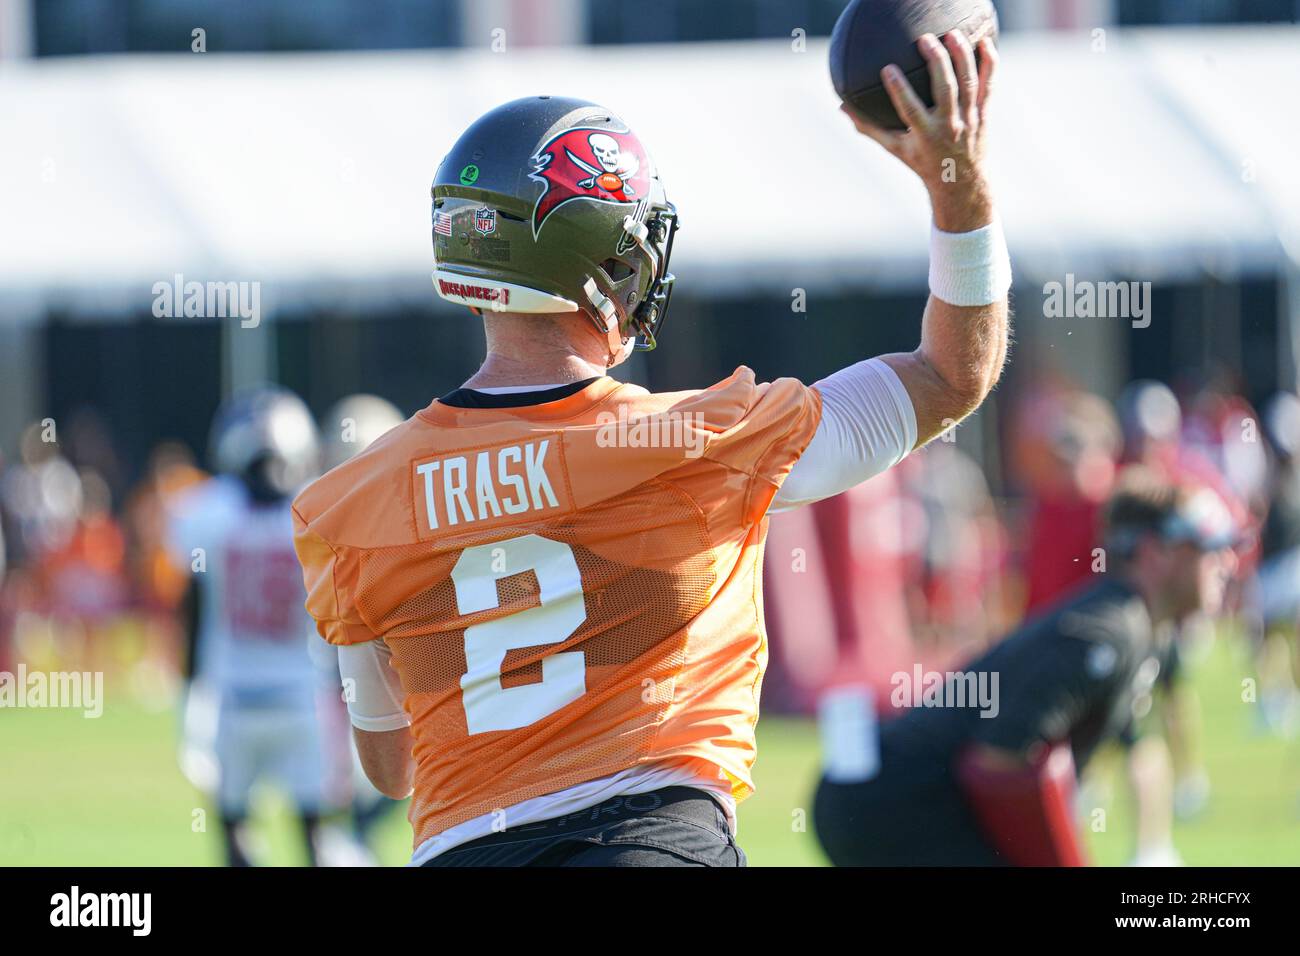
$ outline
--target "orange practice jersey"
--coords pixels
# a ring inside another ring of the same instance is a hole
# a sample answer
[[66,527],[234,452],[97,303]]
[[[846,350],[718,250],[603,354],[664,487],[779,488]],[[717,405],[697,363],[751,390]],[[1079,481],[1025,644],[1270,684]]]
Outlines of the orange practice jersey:
[[761,555],[768,505],[815,432],[822,408],[817,392],[790,378],[759,385],[743,366],[723,382],[702,391],[657,394],[604,377],[561,399],[524,407],[462,408],[437,401],[313,484],[294,501],[296,541],[309,595],[307,605],[323,638],[339,646],[384,638],[405,691],[417,766],[411,815],[416,845],[459,822],[641,764],[675,761],[730,780],[737,800],[750,794],[760,684],[767,658],[761,595]]

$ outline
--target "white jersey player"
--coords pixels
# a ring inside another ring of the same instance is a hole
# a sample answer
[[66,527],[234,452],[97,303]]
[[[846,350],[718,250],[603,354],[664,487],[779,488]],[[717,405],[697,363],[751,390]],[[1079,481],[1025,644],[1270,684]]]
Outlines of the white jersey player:
[[315,426],[305,405],[289,391],[264,389],[236,397],[219,411],[213,428],[212,454],[218,475],[183,495],[173,506],[168,538],[176,558],[192,571],[189,621],[193,686],[187,711],[187,733],[209,738],[216,769],[215,787],[229,865],[249,865],[243,832],[253,786],[264,779],[278,783],[293,799],[302,822],[309,858],[315,863],[323,774],[316,694],[319,678],[308,648],[314,627],[304,608],[305,591],[293,548],[289,495],[315,472],[318,453]]

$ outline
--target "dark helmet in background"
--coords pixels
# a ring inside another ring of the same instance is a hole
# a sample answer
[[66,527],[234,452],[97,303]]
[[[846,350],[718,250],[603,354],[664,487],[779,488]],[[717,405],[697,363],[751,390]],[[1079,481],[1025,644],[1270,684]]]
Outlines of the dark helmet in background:
[[678,218],[646,150],[624,122],[604,107],[579,99],[539,96],[511,101],[485,114],[464,132],[438,167],[432,188],[433,210],[434,282],[440,297],[458,304],[515,313],[585,312],[609,340],[611,365],[625,340],[636,335],[638,349],[654,349],[675,280],[667,268]]
[[280,387],[267,386],[236,394],[220,407],[214,419],[209,442],[211,465],[216,472],[240,477],[256,500],[273,501],[290,496],[319,473],[319,441],[315,423],[307,407],[296,394]]

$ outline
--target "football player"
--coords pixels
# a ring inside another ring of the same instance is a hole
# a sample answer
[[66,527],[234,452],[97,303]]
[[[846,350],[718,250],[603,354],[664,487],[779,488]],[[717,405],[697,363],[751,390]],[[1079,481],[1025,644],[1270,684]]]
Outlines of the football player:
[[[824,850],[836,865],[1082,865],[1085,861],[1075,821],[1075,776],[1102,742],[1114,739],[1149,708],[1164,642],[1172,638],[1172,626],[1195,613],[1217,614],[1236,564],[1237,529],[1223,500],[1209,488],[1178,486],[1141,466],[1126,471],[1107,506],[1104,532],[1105,574],[1084,592],[1061,599],[978,659],[950,675],[927,700],[905,701],[911,709],[871,733],[870,716],[851,706],[850,689],[840,689],[822,713],[826,769],[814,800],[815,827]],[[989,695],[971,694],[972,685],[992,689]]]
[[937,105],[928,110],[895,67],[884,78],[911,130],[898,133],[856,124],[919,175],[932,200],[931,290],[918,349],[852,364],[810,387],[790,378],[763,384],[745,367],[705,389],[656,395],[607,374],[635,349],[655,347],[674,280],[667,267],[679,218],[643,145],[617,116],[593,103],[545,95],[516,100],[490,111],[464,132],[440,165],[432,187],[435,284],[438,294],[483,316],[488,355],[475,375],[304,491],[295,502],[296,542],[319,632],[339,649],[342,673],[356,683],[351,713],[362,762],[376,787],[395,798],[410,793],[415,865],[734,866],[745,862],[734,838],[736,803],[751,793],[760,682],[766,661],[759,568],[768,512],[830,497],[882,471],[977,408],[998,377],[1005,356],[1010,265],[985,174],[986,113],[997,53],[986,44],[980,66],[964,37],[922,39]]
[[315,865],[323,769],[315,699],[317,676],[309,653],[313,624],[302,608],[305,596],[293,548],[289,498],[317,473],[319,447],[314,421],[302,401],[286,390],[266,388],[235,396],[218,411],[211,433],[211,457],[217,476],[186,491],[174,504],[169,529],[170,546],[177,563],[193,573],[186,601],[191,684],[187,702],[187,736],[209,744],[215,761],[215,787],[227,863],[233,867],[252,864],[245,827],[251,790],[263,778],[273,779],[286,789],[296,804],[309,859]]

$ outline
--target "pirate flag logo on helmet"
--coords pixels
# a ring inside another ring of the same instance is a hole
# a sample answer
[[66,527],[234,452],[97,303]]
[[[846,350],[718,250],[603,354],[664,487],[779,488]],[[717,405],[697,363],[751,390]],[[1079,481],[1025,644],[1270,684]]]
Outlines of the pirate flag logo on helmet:
[[545,186],[536,203],[533,215],[533,232],[536,239],[550,212],[574,198],[616,203],[636,203],[648,193],[650,172],[644,149],[631,132],[615,132],[603,129],[574,128],[557,135],[541,147],[533,158],[535,169],[529,176]]

